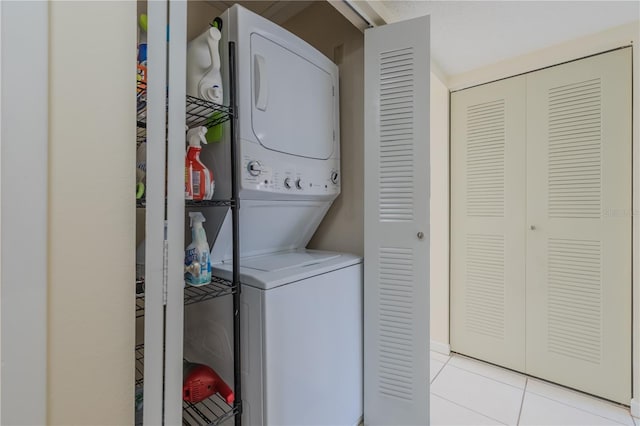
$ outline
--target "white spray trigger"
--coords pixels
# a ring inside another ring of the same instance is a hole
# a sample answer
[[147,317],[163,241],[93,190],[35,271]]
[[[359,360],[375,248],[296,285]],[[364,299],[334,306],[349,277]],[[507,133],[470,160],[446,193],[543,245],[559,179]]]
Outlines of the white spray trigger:
[[187,139],[189,146],[194,147],[200,147],[202,142],[207,145],[206,134],[208,130],[205,126],[200,126],[188,130],[187,135]]
[[195,222],[200,224],[206,221],[206,220],[202,213],[200,212],[189,212],[190,222],[190,226],[193,227]]

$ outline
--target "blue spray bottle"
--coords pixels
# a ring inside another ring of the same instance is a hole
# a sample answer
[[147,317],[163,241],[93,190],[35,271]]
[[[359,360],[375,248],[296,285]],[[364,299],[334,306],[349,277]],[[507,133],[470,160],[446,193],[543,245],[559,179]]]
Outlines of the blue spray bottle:
[[190,225],[192,229],[192,242],[187,248],[185,254],[185,280],[186,284],[196,286],[205,285],[211,283],[211,269],[210,250],[205,231],[202,224],[206,220],[201,212],[190,212]]

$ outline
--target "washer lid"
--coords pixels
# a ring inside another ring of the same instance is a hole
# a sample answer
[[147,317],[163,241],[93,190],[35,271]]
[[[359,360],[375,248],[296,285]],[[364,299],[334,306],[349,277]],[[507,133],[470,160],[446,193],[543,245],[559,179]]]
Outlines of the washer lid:
[[[313,277],[362,263],[362,258],[349,254],[300,249],[274,253],[240,259],[240,280],[243,285],[248,285],[263,290],[267,290],[293,283]],[[212,264],[212,275],[228,280],[232,279],[231,270],[232,266],[230,261]]]
[[275,255],[258,256],[253,258],[249,258],[242,261],[242,267],[268,272],[277,272],[290,269],[309,266],[340,257],[340,254],[327,252],[309,251],[302,251],[288,252]]

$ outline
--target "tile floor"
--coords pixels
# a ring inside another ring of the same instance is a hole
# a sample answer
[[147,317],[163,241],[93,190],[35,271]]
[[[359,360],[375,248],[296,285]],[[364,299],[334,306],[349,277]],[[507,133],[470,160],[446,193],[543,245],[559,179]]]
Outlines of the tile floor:
[[448,356],[432,351],[430,368],[431,390],[431,426],[446,425],[559,425],[563,426],[572,425],[586,426],[595,425],[615,425],[640,426],[640,419],[634,419],[630,414],[628,408],[618,405],[498,367],[455,354]]

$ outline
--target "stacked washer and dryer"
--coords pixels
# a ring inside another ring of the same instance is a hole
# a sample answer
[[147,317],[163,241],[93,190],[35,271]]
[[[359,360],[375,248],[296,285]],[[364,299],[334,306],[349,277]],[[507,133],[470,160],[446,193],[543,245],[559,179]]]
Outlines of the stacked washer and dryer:
[[[356,425],[362,417],[362,297],[363,275],[362,258],[348,254],[311,250],[305,248],[340,190],[340,148],[339,133],[338,68],[334,63],[307,43],[271,22],[235,4],[221,16],[223,22],[221,47],[224,71],[227,41],[236,44],[238,117],[237,159],[240,236],[241,322],[244,423],[248,425]],[[206,303],[194,305],[185,310],[185,356],[190,360],[210,364],[230,385],[233,381],[233,343],[232,304],[228,298],[218,298]],[[215,237],[211,255],[214,275],[230,280],[232,252],[231,213],[227,211],[218,217],[215,212],[207,213],[207,234]],[[223,141],[203,150],[202,159],[212,166],[216,180],[216,198],[230,198],[230,143],[228,133]],[[188,46],[188,60],[193,62],[206,46],[199,37]],[[223,87],[228,88],[228,78],[225,74]]]

